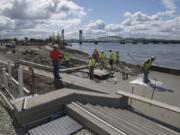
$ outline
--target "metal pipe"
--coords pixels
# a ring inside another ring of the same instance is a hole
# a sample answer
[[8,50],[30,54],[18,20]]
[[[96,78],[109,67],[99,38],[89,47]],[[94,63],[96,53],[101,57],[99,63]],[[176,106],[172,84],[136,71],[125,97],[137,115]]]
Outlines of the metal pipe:
[[23,96],[23,71],[21,67],[19,67],[18,70],[18,76],[19,88],[19,92],[20,96]]

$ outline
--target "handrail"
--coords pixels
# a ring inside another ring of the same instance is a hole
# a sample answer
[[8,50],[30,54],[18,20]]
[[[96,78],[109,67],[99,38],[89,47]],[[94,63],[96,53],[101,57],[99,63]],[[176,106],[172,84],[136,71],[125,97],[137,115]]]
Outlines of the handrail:
[[164,103],[154,100],[146,98],[136,95],[126,92],[122,91],[117,91],[116,93],[120,95],[128,97],[136,100],[150,104],[158,107],[163,108],[167,110],[174,111],[172,112],[180,113],[180,108],[176,106],[171,105]]

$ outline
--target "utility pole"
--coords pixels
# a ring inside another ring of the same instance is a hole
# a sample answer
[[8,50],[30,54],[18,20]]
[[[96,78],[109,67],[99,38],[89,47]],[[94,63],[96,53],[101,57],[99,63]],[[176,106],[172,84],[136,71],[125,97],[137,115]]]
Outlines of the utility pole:
[[81,30],[79,30],[79,44],[82,44],[83,40],[83,31]]

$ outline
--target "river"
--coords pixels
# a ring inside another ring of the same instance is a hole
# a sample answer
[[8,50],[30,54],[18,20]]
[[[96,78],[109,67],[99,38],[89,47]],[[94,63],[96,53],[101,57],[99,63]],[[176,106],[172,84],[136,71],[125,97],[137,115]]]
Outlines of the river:
[[130,44],[110,43],[101,43],[97,44],[91,43],[84,43],[81,45],[80,45],[77,43],[73,43],[71,48],[78,50],[79,50],[89,53],[87,54],[92,54],[93,50],[96,48],[100,51],[105,51],[106,55],[109,56],[109,50],[111,49],[114,51],[119,50],[120,52],[121,60],[124,61],[134,64],[141,64],[148,58],[152,56],[155,56],[156,58],[156,62],[154,65],[171,68],[180,69],[180,44]]

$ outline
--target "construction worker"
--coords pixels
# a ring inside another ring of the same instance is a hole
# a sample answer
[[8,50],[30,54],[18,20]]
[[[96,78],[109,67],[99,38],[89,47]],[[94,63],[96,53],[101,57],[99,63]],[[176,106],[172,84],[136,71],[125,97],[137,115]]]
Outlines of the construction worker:
[[120,55],[119,51],[116,51],[116,63],[119,67],[120,63]]
[[146,83],[150,82],[148,78],[148,76],[151,66],[155,59],[156,58],[152,57],[151,58],[145,61],[143,65],[143,74],[144,72],[143,82]]
[[106,62],[106,56],[104,52],[105,51],[101,51],[100,55],[99,59],[100,57],[101,69],[101,70],[105,68]]
[[88,63],[89,65],[89,75],[90,79],[93,79],[94,77],[94,73],[95,63],[95,59],[91,56],[90,55]]
[[99,61],[99,53],[98,49],[94,49],[94,50],[92,55],[95,60],[96,63],[100,62]]
[[111,67],[111,71],[113,69],[114,59],[114,52],[113,54],[112,50],[109,50],[110,55],[109,56],[109,63]]
[[65,51],[64,55],[63,55],[66,67],[69,67],[70,65],[69,61],[70,63],[70,55],[66,52]]
[[61,58],[61,53],[59,49],[58,50],[58,46],[59,45],[55,44],[53,45],[53,49],[50,53],[50,58],[52,59],[53,67],[54,80],[58,80],[62,78],[60,76],[59,73],[59,67],[60,69],[59,60],[60,56]]

